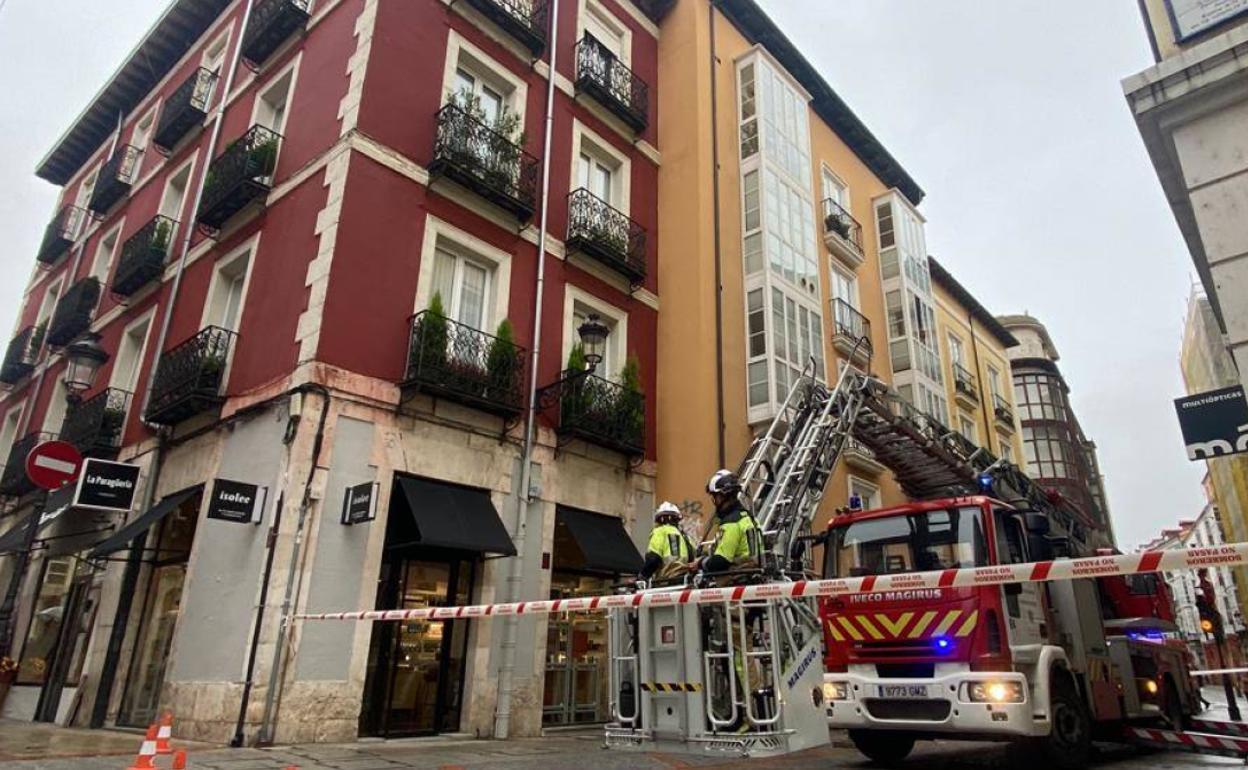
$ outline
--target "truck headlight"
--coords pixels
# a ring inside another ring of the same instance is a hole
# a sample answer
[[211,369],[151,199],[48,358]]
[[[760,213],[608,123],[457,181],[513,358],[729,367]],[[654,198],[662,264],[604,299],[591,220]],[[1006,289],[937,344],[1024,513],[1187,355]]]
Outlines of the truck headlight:
[[843,682],[826,682],[822,684],[824,699],[829,702],[838,701],[845,701],[850,699],[848,683]]
[[1021,683],[1008,681],[985,681],[971,683],[968,689],[969,701],[979,703],[1024,703],[1024,695]]

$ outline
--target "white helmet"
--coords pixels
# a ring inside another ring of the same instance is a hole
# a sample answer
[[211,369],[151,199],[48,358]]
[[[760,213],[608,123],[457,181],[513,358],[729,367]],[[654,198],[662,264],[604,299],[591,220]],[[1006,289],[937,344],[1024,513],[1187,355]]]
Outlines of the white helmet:
[[739,493],[741,488],[740,481],[736,473],[727,469],[720,469],[713,474],[708,481],[707,486],[707,492],[712,495],[721,494],[729,495]]
[[654,514],[654,520],[658,521],[663,518],[668,516],[680,518],[681,514],[680,507],[669,501],[664,501],[659,505]]

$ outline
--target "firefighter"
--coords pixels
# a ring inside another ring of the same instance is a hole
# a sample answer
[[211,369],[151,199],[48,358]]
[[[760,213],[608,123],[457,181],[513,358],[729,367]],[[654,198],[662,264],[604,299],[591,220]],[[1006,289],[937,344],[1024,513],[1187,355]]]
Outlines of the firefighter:
[[650,536],[644,562],[638,577],[648,581],[655,573],[667,572],[675,565],[682,569],[691,560],[693,553],[691,544],[677,525],[681,517],[680,509],[674,503],[666,501],[659,505],[654,514],[655,525]]
[[713,474],[707,484],[707,490],[713,500],[718,527],[718,534],[711,555],[702,559],[700,566],[705,573],[722,572],[759,557],[759,531],[751,513],[742,506],[739,499],[741,489],[740,480],[736,474],[726,469],[720,469]]

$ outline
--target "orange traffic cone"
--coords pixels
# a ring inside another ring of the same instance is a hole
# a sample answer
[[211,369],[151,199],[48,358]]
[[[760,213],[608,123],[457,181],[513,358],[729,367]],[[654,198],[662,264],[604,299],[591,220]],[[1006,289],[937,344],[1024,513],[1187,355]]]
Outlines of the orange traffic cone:
[[156,739],[156,753],[159,755],[165,755],[172,754],[174,750],[169,743],[172,736],[172,724],[173,718],[171,713],[165,713],[161,718]]
[[172,770],[185,770],[187,765],[187,756],[185,750],[178,750],[174,755],[173,759]]
[[135,762],[128,770],[150,770],[155,767],[153,759],[156,755],[156,739],[158,731],[157,725],[153,724],[148,729]]

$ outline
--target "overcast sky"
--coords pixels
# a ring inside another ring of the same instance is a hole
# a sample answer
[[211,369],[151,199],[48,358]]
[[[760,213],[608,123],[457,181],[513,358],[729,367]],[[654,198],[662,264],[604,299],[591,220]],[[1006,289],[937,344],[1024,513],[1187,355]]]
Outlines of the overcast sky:
[[[928,248],[994,313],[1030,312],[1047,325],[1061,354],[1060,364],[1085,431],[1098,445],[1119,540],[1125,549],[1150,538],[1161,528],[1200,512],[1202,466],[1186,461],[1171,401],[1183,391],[1177,362],[1185,304],[1194,271],[1122,96],[1119,80],[1150,65],[1151,57],[1135,0],[954,1],[884,0],[759,0],[764,7],[928,194],[921,208],[928,221]],[[166,0],[10,0],[0,7],[0,92],[7,94],[0,120],[0,330],[10,330],[42,231],[51,214],[56,190],[32,175],[38,161],[166,5]]]

